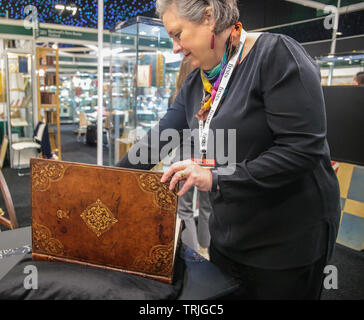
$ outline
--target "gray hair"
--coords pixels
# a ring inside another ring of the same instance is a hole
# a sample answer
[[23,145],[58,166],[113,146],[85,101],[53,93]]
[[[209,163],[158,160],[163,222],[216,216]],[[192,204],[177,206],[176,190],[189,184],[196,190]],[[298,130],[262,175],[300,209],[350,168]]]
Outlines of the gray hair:
[[186,19],[194,23],[198,23],[202,21],[204,17],[206,7],[212,7],[213,17],[216,22],[214,30],[214,34],[218,34],[239,21],[239,12],[237,4],[237,0],[156,0],[156,11],[161,19],[163,15],[173,3],[176,5],[178,15],[182,18]]

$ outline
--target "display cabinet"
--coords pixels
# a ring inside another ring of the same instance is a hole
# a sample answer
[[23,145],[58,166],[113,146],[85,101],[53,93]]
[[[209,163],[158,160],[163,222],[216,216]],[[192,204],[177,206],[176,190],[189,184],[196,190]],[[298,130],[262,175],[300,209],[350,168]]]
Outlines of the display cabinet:
[[37,47],[36,50],[37,76],[38,100],[38,121],[47,122],[52,153],[56,155],[61,160],[61,144],[60,121],[60,113],[59,98],[60,94],[59,89],[59,62],[58,49],[42,47]]
[[75,106],[74,101],[74,93],[72,83],[72,77],[68,75],[60,75],[60,120],[61,124],[64,123],[69,123],[67,122],[73,123],[74,121],[74,110]]
[[77,72],[72,74],[66,73],[60,75],[60,111],[61,123],[71,122],[76,124],[79,120],[78,114],[82,112],[87,114],[90,121],[96,120],[95,119],[97,100],[97,75],[93,73],[83,72]]
[[6,84],[6,117],[8,128],[7,133],[8,133],[10,157],[10,167],[19,169],[29,167],[29,159],[37,154],[37,150],[32,146],[34,130],[33,103],[33,87],[32,76],[33,72],[32,53],[13,48],[14,49],[6,49],[3,56],[5,64]]
[[163,25],[161,20],[139,16],[117,24],[111,32],[110,84],[109,91],[110,102],[109,117],[111,125],[110,139],[111,143],[110,154],[110,163],[114,164],[123,156],[130,146],[138,140],[163,117],[167,110],[170,97],[174,94],[175,89],[176,77],[182,57],[172,53],[173,44]]

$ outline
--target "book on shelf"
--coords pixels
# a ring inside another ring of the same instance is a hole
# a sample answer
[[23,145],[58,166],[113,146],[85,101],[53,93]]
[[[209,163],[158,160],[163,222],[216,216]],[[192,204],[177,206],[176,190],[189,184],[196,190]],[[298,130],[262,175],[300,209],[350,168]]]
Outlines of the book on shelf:
[[[163,87],[165,82],[164,80],[165,76],[165,59],[163,55],[164,54],[158,53],[157,54],[149,55],[142,55],[140,61],[141,65],[150,65],[151,67],[150,74],[151,72],[150,78],[151,76],[150,85],[148,86],[159,87]],[[139,85],[142,86],[144,85]]]
[[65,262],[119,271],[153,279],[172,284],[175,256],[181,228],[180,221],[177,217],[177,190],[169,190],[169,184],[159,182],[163,173],[146,171],[33,158],[31,162],[31,191],[33,260],[41,260]]
[[41,100],[41,104],[44,105],[55,105],[57,102],[57,97],[55,93],[49,92],[40,92]]
[[50,72],[45,74],[45,79],[44,81],[46,86],[55,86],[57,84],[56,79],[56,73],[54,72]]
[[139,65],[137,68],[137,86],[140,87],[150,87],[152,84],[152,66],[150,65]]
[[45,113],[46,116],[46,120],[47,124],[53,125],[51,124],[57,124],[57,113],[58,112],[54,111],[47,110]]
[[24,126],[28,126],[28,121],[27,123],[26,119],[22,118],[11,118],[11,126],[13,127]]
[[39,60],[39,64],[42,66],[54,66],[55,64],[55,58],[56,57],[47,55],[44,55],[40,56]]

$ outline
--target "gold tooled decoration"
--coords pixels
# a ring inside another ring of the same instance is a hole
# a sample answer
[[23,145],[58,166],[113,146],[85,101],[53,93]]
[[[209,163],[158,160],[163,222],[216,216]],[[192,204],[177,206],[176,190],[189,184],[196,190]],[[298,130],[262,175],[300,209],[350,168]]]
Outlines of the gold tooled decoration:
[[158,178],[153,174],[142,173],[144,174],[137,174],[138,180],[139,185],[143,191],[153,193],[154,195],[154,201],[158,207],[164,210],[171,211],[176,211],[176,195],[173,191],[169,190],[168,184],[164,184],[160,182]]
[[65,218],[69,219],[69,213],[62,210],[57,210],[57,214],[56,212],[57,218],[61,219]]
[[47,190],[50,186],[51,182],[56,182],[62,179],[64,175],[65,170],[65,166],[61,164],[54,162],[40,162],[34,164],[32,168],[32,187],[34,191],[38,191],[42,192]]
[[54,255],[64,255],[64,248],[62,244],[58,239],[52,238],[51,231],[45,226],[38,224],[35,223],[32,228],[33,228],[33,245],[36,249],[37,251],[44,252]]
[[110,229],[112,225],[118,222],[118,220],[114,218],[114,216],[110,210],[97,198],[97,201],[89,206],[82,212],[81,217],[89,228],[99,237],[104,233]]
[[142,272],[161,275],[170,275],[172,270],[173,258],[173,248],[174,250],[173,241],[168,245],[157,245],[151,248],[148,256],[142,255],[137,257],[134,262],[132,266],[138,270],[141,270]]

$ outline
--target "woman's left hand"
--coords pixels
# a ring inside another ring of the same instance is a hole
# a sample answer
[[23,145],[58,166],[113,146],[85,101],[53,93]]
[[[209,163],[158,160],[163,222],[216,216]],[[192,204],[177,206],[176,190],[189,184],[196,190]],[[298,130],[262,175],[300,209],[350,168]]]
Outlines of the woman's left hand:
[[184,161],[176,162],[167,169],[161,178],[161,182],[164,183],[173,175],[168,189],[173,190],[179,181],[186,180],[183,186],[177,195],[181,196],[187,192],[191,187],[195,186],[201,191],[210,191],[212,186],[212,174],[210,170],[202,167],[195,163],[191,160],[186,160]]

